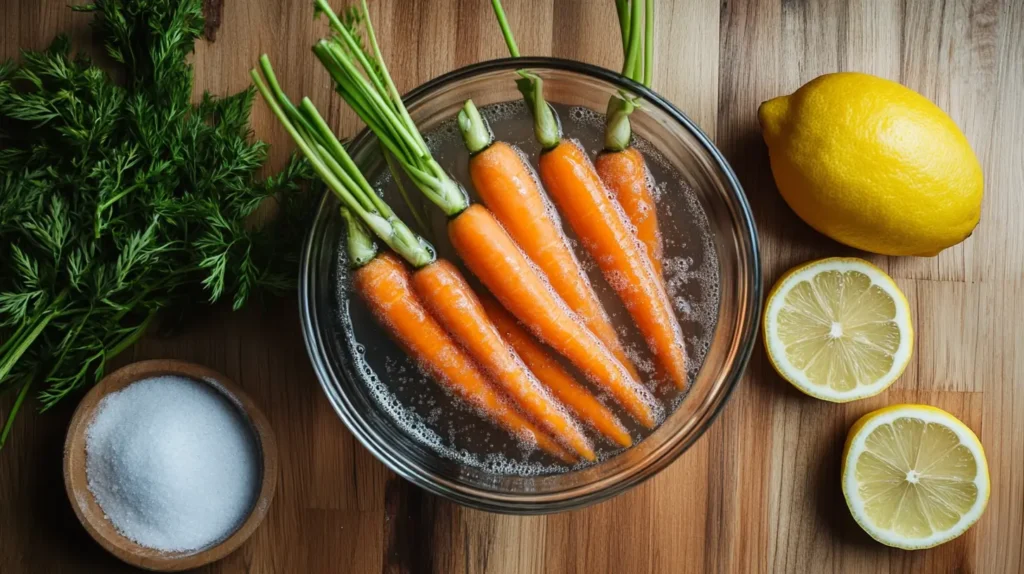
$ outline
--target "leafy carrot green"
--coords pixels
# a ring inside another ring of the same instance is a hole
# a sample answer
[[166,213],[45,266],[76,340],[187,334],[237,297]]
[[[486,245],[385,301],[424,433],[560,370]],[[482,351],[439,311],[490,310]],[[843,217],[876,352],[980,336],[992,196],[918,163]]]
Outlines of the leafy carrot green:
[[[112,64],[102,68],[81,54],[73,55],[68,37],[58,36],[47,50],[21,52],[20,62],[0,62],[0,392],[16,393],[11,409],[1,415],[0,447],[8,437],[17,413],[34,394],[46,410],[70,394],[102,378],[112,358],[131,346],[167,313],[183,314],[201,302],[228,300],[239,309],[258,291],[283,292],[293,288],[302,236],[312,203],[299,189],[311,173],[305,161],[293,161],[282,173],[265,180],[257,176],[267,157],[267,144],[253,139],[248,122],[254,91],[250,89],[224,98],[205,93],[198,106],[192,103],[193,70],[187,59],[203,30],[202,0],[100,0],[74,10],[93,13],[94,37],[102,43]],[[249,219],[264,201],[278,201],[280,216],[263,227],[253,227]]]

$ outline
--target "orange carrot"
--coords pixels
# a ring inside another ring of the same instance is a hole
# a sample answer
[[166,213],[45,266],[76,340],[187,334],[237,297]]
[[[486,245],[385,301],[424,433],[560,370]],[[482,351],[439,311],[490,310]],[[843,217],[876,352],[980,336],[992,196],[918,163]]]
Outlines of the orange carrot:
[[566,306],[534,270],[523,254],[490,212],[480,204],[474,204],[449,221],[448,229],[451,242],[466,264],[500,302],[538,338],[566,357],[594,382],[611,393],[620,404],[645,426],[653,428],[659,415],[656,401],[646,389],[635,381],[594,334],[576,321]]
[[476,364],[451,338],[423,307],[413,290],[406,266],[391,254],[383,254],[376,257],[354,272],[354,286],[380,323],[388,329],[391,335],[430,376],[515,436],[534,440],[540,448],[567,463],[574,463],[576,459],[548,436],[508,405],[492,388]]
[[[368,234],[370,230],[421,273],[429,274],[433,268],[456,272],[450,264],[437,262],[433,248],[409,229],[374,191],[308,98],[302,100],[301,109],[294,106],[280,87],[267,57],[260,58],[263,77],[254,70],[250,73],[257,88],[281,123],[323,181],[342,203],[341,214],[348,224],[347,252],[354,267],[356,287],[379,319],[407,351],[446,386],[477,405],[498,422],[518,434],[530,430],[541,447],[566,460],[574,460],[534,427],[501,405],[474,363],[430,315],[416,296],[404,266],[391,256],[378,256],[376,245]],[[500,334],[479,309],[475,315],[461,317],[464,321],[481,323],[480,330],[490,329],[500,342]],[[518,370],[521,378],[535,379],[510,348],[504,348],[516,360],[508,362],[512,371]],[[449,294],[438,292],[442,298],[447,294],[454,302],[459,295],[476,299],[467,287],[460,292]],[[506,387],[516,373],[502,373]],[[445,184],[445,189],[462,197],[461,190]],[[551,410],[558,409],[553,398],[545,397]],[[561,435],[575,446],[576,434]],[[438,303],[441,299],[434,297],[431,301],[437,309],[448,309]],[[537,412],[537,401],[532,399],[533,413]],[[592,450],[583,453],[593,459]],[[477,355],[476,360],[488,359]]]
[[[629,220],[636,228],[636,235],[644,243],[647,253],[659,279],[662,275],[662,240],[659,233],[656,210],[647,181],[644,158],[630,143],[632,137],[630,116],[637,107],[636,97],[625,91],[621,91],[610,99],[606,116],[605,150],[597,157],[596,168],[602,181],[615,196]],[[634,0],[617,2],[624,55],[623,75],[650,88],[653,72],[653,36],[654,4],[652,0]]]
[[629,220],[636,229],[636,236],[645,245],[647,253],[658,278],[662,278],[662,266],[663,246],[657,218],[656,207],[648,183],[644,158],[633,146],[621,151],[605,151],[598,156],[595,165],[598,174],[602,181],[615,196]]
[[498,329],[503,337],[513,348],[538,379],[564,404],[579,418],[585,421],[612,442],[623,447],[632,446],[632,439],[625,428],[615,415],[572,377],[560,363],[529,335],[523,327],[493,298],[484,296],[481,301],[488,316]]
[[[659,370],[679,388],[685,388],[687,384],[685,353],[681,330],[673,314],[666,290],[646,252],[635,244],[635,237],[628,229],[619,205],[609,194],[588,157],[576,144],[561,138],[561,130],[553,108],[544,101],[542,77],[527,70],[518,70],[517,86],[534,120],[534,134],[542,149],[539,168],[542,183],[622,300],[647,341],[658,362]],[[653,0],[617,2],[624,40],[628,44],[625,75],[632,78],[638,68],[647,80],[653,68],[652,61],[639,59],[640,33],[639,23],[642,18],[648,31],[652,30]],[[630,136],[628,115],[636,106],[635,98],[626,92],[612,98],[606,118],[606,149],[619,150],[627,148]],[[519,51],[499,0],[492,0],[492,6],[511,56],[519,58]],[[650,53],[653,36],[644,37],[645,53]],[[460,125],[464,123],[464,114],[459,114]]]
[[596,459],[592,447],[575,422],[530,372],[516,353],[503,338],[485,313],[480,301],[455,266],[445,260],[439,260],[414,272],[412,281],[414,290],[432,314],[514,400],[528,416],[587,460]]
[[543,271],[554,290],[627,369],[636,380],[640,377],[625,352],[612,325],[552,213],[532,173],[519,155],[506,143],[498,141],[472,156],[469,166],[473,184],[485,204],[529,258]]
[[686,360],[682,333],[663,285],[656,277],[651,263],[635,242],[614,200],[610,198],[586,153],[572,142],[562,141],[559,145],[541,154],[539,168],[543,183],[570,224],[592,255],[636,322],[662,369],[678,388],[683,389],[687,384]]
[[[601,341],[584,326],[580,325],[561,299],[531,265],[503,228],[484,207],[470,204],[462,187],[438,164],[407,110],[382,60],[371,22],[365,8],[357,10],[367,42],[361,42],[352,34],[361,35],[332,11],[326,0],[315,0],[336,34],[319,42],[313,49],[335,80],[337,91],[368,126],[412,180],[417,189],[449,216],[449,232],[457,251],[471,269],[503,303],[540,338],[567,356],[589,376],[606,387],[646,424],[653,425],[657,417],[654,412],[657,404],[644,387],[639,385]],[[479,356],[480,351],[498,349],[499,345],[485,344],[457,336],[477,361],[487,363],[491,359]],[[466,316],[459,321],[450,320],[444,325],[455,332],[466,324]],[[359,49],[360,45],[373,45],[372,53]],[[433,311],[440,314],[447,310],[442,306],[434,306]],[[379,200],[375,194],[365,198],[373,203]]]

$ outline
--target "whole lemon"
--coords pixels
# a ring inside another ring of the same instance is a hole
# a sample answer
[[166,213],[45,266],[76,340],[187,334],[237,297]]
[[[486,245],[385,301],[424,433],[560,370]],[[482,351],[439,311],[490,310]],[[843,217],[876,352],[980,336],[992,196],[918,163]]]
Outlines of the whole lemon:
[[782,196],[799,217],[821,233],[850,246],[879,254],[932,256],[968,237],[979,221],[983,189],[982,169],[966,138],[949,116],[923,96],[897,83],[862,73],[835,73],[817,77],[792,94],[764,102],[757,111],[769,152],[772,171]]

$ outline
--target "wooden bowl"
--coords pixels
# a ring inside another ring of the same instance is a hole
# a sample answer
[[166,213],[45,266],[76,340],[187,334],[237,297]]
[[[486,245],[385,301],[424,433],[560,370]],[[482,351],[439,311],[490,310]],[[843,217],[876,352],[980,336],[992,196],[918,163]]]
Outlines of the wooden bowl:
[[[202,366],[176,360],[149,360],[128,365],[108,375],[88,392],[76,409],[66,436],[63,467],[66,490],[75,513],[87,531],[100,545],[126,563],[149,570],[169,572],[194,568],[219,560],[235,550],[247,540],[265,517],[275,492],[278,460],[274,435],[266,417],[248,396],[234,383],[222,374]],[[166,552],[144,547],[120,534],[105,516],[87,485],[86,462],[86,431],[94,416],[97,405],[103,397],[139,380],[166,375],[176,375],[208,384],[222,394],[239,409],[250,424],[260,452],[262,465],[261,486],[257,499],[248,517],[230,536],[215,545],[190,552]]]

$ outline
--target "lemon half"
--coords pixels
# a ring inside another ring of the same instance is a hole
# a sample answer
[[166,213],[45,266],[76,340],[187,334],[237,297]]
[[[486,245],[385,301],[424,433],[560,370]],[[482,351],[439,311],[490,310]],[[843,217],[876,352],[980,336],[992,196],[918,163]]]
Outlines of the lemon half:
[[778,281],[769,294],[764,314],[764,339],[769,358],[780,375],[804,393],[827,401],[844,402],[876,395],[893,383],[903,372],[911,357],[913,342],[913,331],[907,299],[885,272],[864,260],[853,258],[828,258],[807,263],[790,270]]
[[983,447],[975,434],[954,416],[938,408],[922,405],[894,405],[867,414],[855,423],[849,433],[843,455],[842,475],[844,496],[854,518],[868,534],[883,544],[905,549],[929,548],[958,537],[978,520],[987,505],[990,489],[988,469]]

